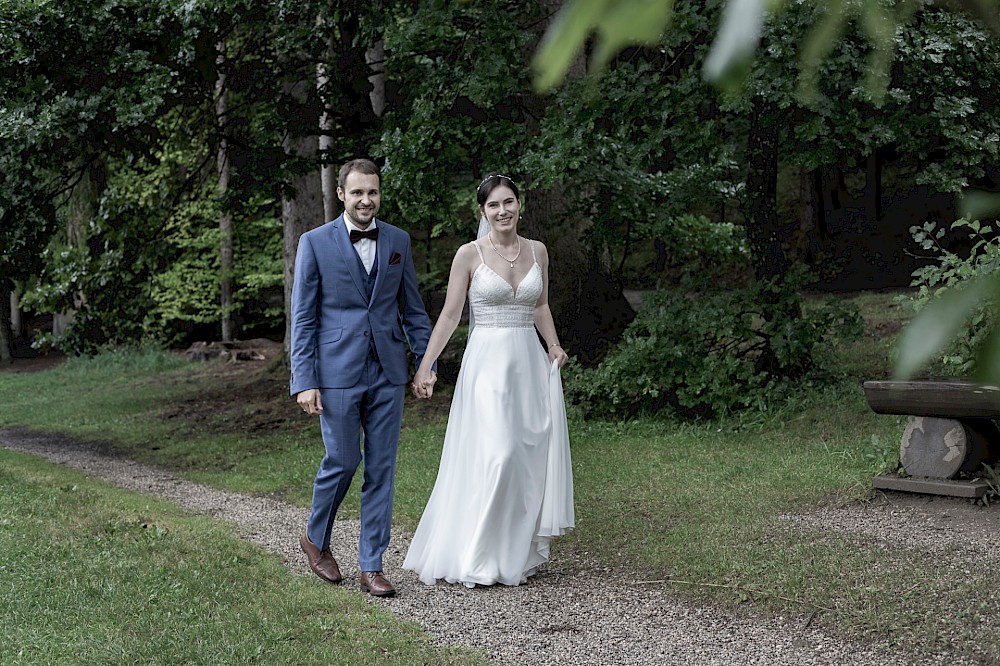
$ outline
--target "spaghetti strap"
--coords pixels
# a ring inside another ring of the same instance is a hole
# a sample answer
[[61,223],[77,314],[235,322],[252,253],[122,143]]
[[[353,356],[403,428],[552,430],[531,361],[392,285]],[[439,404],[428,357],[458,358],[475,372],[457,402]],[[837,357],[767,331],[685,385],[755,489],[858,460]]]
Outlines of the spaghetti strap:
[[482,263],[485,264],[485,261],[482,250],[477,242],[473,241],[472,242],[472,243],[476,249],[480,257]]
[[533,262],[537,264],[537,259],[535,251],[535,241],[533,240],[528,240],[528,242],[530,246],[533,258]]

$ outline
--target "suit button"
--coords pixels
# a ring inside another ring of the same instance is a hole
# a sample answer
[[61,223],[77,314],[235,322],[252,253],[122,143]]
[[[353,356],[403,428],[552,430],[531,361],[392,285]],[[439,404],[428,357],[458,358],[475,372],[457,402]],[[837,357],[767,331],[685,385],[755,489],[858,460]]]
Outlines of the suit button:
[[367,331],[365,331],[364,334],[365,337],[368,337],[369,336],[369,332]]

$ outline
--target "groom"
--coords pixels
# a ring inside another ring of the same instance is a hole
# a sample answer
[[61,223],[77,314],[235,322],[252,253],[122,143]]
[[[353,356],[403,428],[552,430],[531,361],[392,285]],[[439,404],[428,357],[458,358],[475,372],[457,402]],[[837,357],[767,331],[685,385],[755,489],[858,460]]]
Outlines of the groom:
[[393,596],[395,589],[382,572],[382,557],[390,538],[395,467],[408,371],[404,333],[418,365],[428,343],[431,326],[419,294],[408,233],[375,218],[380,202],[380,172],[370,160],[358,159],[346,163],[340,170],[337,193],[345,212],[336,219],[301,236],[296,256],[291,308],[291,393],[305,413],[319,415],[326,454],[315,477],[311,514],[300,544],[314,573],[330,583],[339,583],[343,578],[330,549],[331,527],[359,464],[364,460],[359,551],[360,587],[374,596]]

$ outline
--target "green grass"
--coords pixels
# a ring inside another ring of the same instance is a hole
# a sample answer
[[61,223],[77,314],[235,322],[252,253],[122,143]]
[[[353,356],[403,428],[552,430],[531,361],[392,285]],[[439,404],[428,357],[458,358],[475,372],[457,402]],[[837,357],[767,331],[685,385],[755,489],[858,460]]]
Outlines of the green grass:
[[[1000,660],[1000,642],[976,616],[985,612],[977,603],[997,612],[993,575],[986,567],[957,575],[941,567],[934,557],[917,549],[887,549],[877,541],[832,532],[784,527],[779,516],[824,505],[866,501],[872,497],[871,477],[895,466],[904,417],[873,415],[863,399],[861,381],[887,377],[894,335],[906,319],[890,294],[875,294],[855,298],[869,326],[865,338],[837,352],[840,374],[828,385],[807,386],[779,407],[696,424],[650,419],[626,423],[586,421],[570,415],[578,529],[554,543],[554,557],[628,570],[640,580],[687,582],[659,583],[696,602],[731,604],[752,601],[765,610],[781,614],[821,612],[817,619],[849,637],[890,639],[914,650],[942,649],[946,635],[960,636],[959,649],[980,660]],[[285,393],[285,374],[258,373],[248,385],[225,373],[221,366],[172,364],[151,357],[132,363],[100,358],[30,375],[0,373],[0,426],[16,425],[109,440],[135,458],[173,468],[188,478],[227,489],[276,494],[305,507],[322,450],[317,422],[303,417]],[[443,413],[430,414],[411,402],[407,408],[399,455],[395,517],[401,527],[414,528],[435,480],[445,426]],[[360,482],[355,483],[343,511],[356,516]],[[240,424],[255,420],[273,425],[249,431]],[[268,381],[274,385],[266,391],[250,390]]]
[[290,664],[298,665],[423,664],[486,664],[470,651],[438,649],[417,625],[401,621],[365,601],[360,594],[289,574],[278,558],[237,539],[223,524],[190,515],[167,503],[115,489],[70,470],[0,449],[0,638],[0,662],[8,666],[23,664]]

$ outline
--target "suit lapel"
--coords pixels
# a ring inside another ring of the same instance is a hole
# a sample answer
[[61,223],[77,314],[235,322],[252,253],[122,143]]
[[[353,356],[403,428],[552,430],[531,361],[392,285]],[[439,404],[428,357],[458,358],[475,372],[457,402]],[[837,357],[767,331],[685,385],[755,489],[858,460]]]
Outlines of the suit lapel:
[[343,263],[363,298],[367,298],[366,277],[362,275],[362,268],[356,253],[347,233],[342,215],[332,224],[333,242],[340,251]]
[[379,239],[376,243],[376,252],[378,271],[373,289],[372,301],[380,288],[387,273],[388,263],[391,246],[388,229],[381,221],[378,221],[379,231]]

